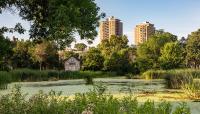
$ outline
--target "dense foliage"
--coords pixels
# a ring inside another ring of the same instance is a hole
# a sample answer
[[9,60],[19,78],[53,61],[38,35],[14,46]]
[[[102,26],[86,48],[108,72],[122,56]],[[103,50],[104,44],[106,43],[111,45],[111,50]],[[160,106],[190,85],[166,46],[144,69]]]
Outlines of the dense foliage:
[[177,42],[174,42],[170,43],[166,43],[161,51],[161,56],[159,57],[160,65],[162,69],[170,69],[179,68],[183,62],[184,60],[183,49],[179,43]]
[[84,51],[87,47],[87,45],[83,43],[78,43],[76,44],[75,44],[74,48],[75,48],[79,51]]
[[99,14],[100,9],[93,0],[38,0],[1,0],[0,3],[0,13],[6,9],[12,10],[16,10],[17,9],[19,13],[19,16],[23,19],[31,22],[30,33],[30,37],[35,40],[39,40],[43,39],[57,41],[58,44],[63,48],[74,40],[73,36],[76,31],[79,35],[80,35],[81,39],[92,39],[92,41],[97,34],[96,28],[98,25],[98,21],[106,14],[100,13]]
[[[149,39],[149,40],[144,43],[140,45],[139,46],[137,50],[137,56],[139,68],[143,71],[142,72],[148,69],[160,68],[159,58],[161,55],[161,51],[165,44],[171,42],[177,41],[177,37],[176,36],[171,34],[172,33],[164,32],[162,33],[157,33]],[[144,64],[145,63],[147,64]]]
[[96,48],[90,48],[87,53],[83,56],[83,64],[84,70],[102,70],[103,66],[103,63],[104,59],[102,55],[101,54],[100,50]]
[[196,68],[200,68],[200,28],[199,30],[191,33],[192,34],[188,36],[186,47],[187,56],[186,57],[187,64],[189,67]]

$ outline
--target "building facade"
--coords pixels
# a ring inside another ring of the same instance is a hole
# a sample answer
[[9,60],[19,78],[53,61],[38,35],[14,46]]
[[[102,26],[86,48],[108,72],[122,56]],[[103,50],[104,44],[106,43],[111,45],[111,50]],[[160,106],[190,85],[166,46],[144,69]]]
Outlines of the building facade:
[[147,41],[151,36],[155,34],[155,29],[154,24],[152,24],[148,22],[143,22],[145,23],[142,23],[138,25],[136,25],[135,30],[135,44],[138,45],[143,43]]
[[112,16],[112,17],[109,18],[104,21],[100,22],[99,33],[100,39],[101,41],[105,39],[109,39],[112,35],[121,36],[123,35],[123,22],[122,24],[121,20],[117,19],[116,18]]
[[81,65],[80,60],[74,57],[69,57],[71,58],[66,59],[64,63],[65,69],[65,71],[79,71],[81,67]]

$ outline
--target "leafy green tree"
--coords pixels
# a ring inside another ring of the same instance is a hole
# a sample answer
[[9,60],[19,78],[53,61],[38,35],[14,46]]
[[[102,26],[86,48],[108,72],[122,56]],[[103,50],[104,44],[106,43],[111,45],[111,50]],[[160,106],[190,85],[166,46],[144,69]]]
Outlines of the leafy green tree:
[[85,70],[102,70],[103,66],[103,63],[104,59],[102,55],[101,54],[100,50],[97,48],[91,47],[93,48],[89,48],[88,52],[83,56],[83,65]]
[[76,45],[75,43],[75,48],[79,51],[84,51],[87,47],[87,45],[83,43],[77,43]]
[[78,58],[79,56],[79,54],[72,51],[68,51],[64,52],[64,59],[66,59],[70,57],[74,57]]
[[128,72],[131,72],[132,69],[131,64],[133,64],[135,60],[136,54],[136,48],[128,46],[128,40],[126,36],[114,36],[114,35],[107,39],[103,40],[98,46],[99,50],[100,49],[103,56],[105,60],[104,63],[104,70],[109,71],[115,71],[119,74],[124,74]]
[[187,54],[186,59],[187,65],[193,68],[200,68],[200,29],[196,31],[191,33],[188,37],[186,47],[186,52]]
[[138,46],[137,53],[138,58],[137,56],[137,58],[138,62],[142,62],[142,63],[138,63],[139,65],[144,66],[142,65],[144,61],[145,62],[149,63],[147,67],[143,68],[139,68],[142,69],[147,70],[146,68],[150,69],[154,68],[158,68],[160,67],[159,62],[159,58],[161,55],[161,51],[165,44],[170,42],[174,42],[177,41],[177,36],[174,35],[170,33],[166,32],[158,32],[153,36],[149,39],[149,40],[142,44]]
[[103,13],[99,13],[100,9],[97,5],[94,0],[1,0],[0,3],[0,14],[4,10],[8,8],[10,9],[15,8],[19,11],[19,14],[22,18],[23,19],[31,22],[30,33],[30,37],[35,40],[42,40],[40,39],[52,40],[56,41],[59,45],[60,47],[64,48],[64,46],[71,43],[74,39],[73,35],[75,34],[73,33],[77,33],[80,35],[81,39],[93,40],[97,34],[96,27],[98,26],[98,22],[101,18],[105,16],[105,14]]
[[114,36],[114,35],[109,38],[111,39],[106,39],[101,42],[98,46],[98,49],[99,47],[104,57],[107,56],[113,55],[111,54],[125,48],[128,48],[128,41],[127,36]]
[[37,44],[32,48],[28,51],[31,53],[32,60],[36,62],[39,62],[40,66],[40,70],[42,70],[43,65],[45,65],[46,69],[53,64],[55,67],[55,62],[57,65],[58,61],[58,57],[56,44],[55,46],[53,42],[45,41],[41,42],[43,43]]
[[168,69],[179,68],[183,62],[184,61],[183,50],[183,49],[179,42],[169,42],[171,43],[166,43],[164,47],[161,51],[161,55],[159,59],[159,60],[161,64],[162,69]]
[[129,49],[127,48],[123,48],[125,49],[121,49],[120,51],[112,53],[112,54],[109,58],[105,59],[104,64],[104,70],[109,71],[115,71],[119,74],[122,75],[132,71],[131,66],[132,62],[133,61],[129,60],[130,55],[129,57]]
[[31,41],[27,41],[21,40],[23,41],[17,41],[13,49],[12,64],[15,66],[13,67],[20,68],[31,67],[33,63],[32,58],[31,60],[31,56],[29,52],[29,48],[33,45]]

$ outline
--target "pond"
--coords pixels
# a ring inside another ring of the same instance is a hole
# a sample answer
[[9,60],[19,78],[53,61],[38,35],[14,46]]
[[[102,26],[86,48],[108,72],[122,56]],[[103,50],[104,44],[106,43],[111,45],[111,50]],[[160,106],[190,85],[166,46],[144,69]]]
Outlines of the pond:
[[[107,93],[116,94],[126,94],[131,92],[131,93],[135,94],[143,92],[157,92],[161,93],[170,92],[177,92],[181,91],[179,90],[166,89],[165,87],[164,80],[153,80],[133,79],[126,79],[121,77],[119,78],[100,78],[94,79],[94,83],[97,84],[102,83],[102,84],[107,86]],[[76,93],[83,93],[88,92],[93,89],[94,85],[85,85],[85,81],[81,79],[77,80],[65,80],[53,81],[33,82],[22,82],[12,83],[8,85],[8,89],[0,91],[0,95],[9,93],[14,85],[20,85],[23,93],[28,93],[28,96],[31,96],[35,94],[40,90],[44,91],[46,93],[52,90],[58,92],[62,91],[62,95],[66,95],[68,96],[73,95]],[[187,101],[188,104],[191,109],[192,113],[193,114],[199,114],[200,110],[200,103],[198,102]],[[172,101],[173,106],[176,106],[181,101]]]
[[[8,85],[8,89],[0,91],[0,94],[4,94],[9,93],[14,86],[15,85],[20,85],[23,93],[27,93],[30,95],[32,95],[38,93],[39,90],[41,90],[45,92],[50,92],[48,91],[53,90],[57,92],[62,91],[63,93],[61,94],[66,95],[73,95],[76,93],[83,93],[88,92],[93,89],[94,86],[92,85],[85,85],[85,81],[80,79],[78,80],[65,80],[53,81],[33,82],[22,82],[12,83]],[[107,86],[107,93],[115,94],[120,93],[125,93],[130,92],[135,93],[143,91],[165,91],[164,81],[162,80],[157,80],[149,81],[151,80],[134,79],[114,78],[96,78],[98,79],[94,79],[94,83],[97,84],[102,83],[102,84]]]

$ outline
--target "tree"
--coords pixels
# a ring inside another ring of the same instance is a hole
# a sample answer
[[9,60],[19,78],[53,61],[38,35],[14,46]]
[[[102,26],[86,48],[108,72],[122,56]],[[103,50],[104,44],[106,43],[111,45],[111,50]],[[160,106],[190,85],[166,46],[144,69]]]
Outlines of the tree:
[[164,47],[161,51],[161,55],[159,59],[160,63],[161,63],[161,67],[164,69],[168,69],[179,68],[182,63],[183,63],[184,59],[183,53],[183,49],[179,42],[169,42],[171,43],[166,43]]
[[112,53],[112,55],[108,58],[105,59],[104,64],[104,70],[109,71],[114,71],[118,73],[119,75],[123,75],[129,72],[132,72],[133,71],[132,66],[133,62],[134,61],[130,60],[130,50],[129,48],[125,48],[123,49],[122,49],[116,52]]
[[0,5],[0,13],[5,9],[11,9],[16,8],[19,12],[19,14],[22,18],[23,19],[31,22],[30,33],[30,38],[34,39],[35,40],[42,40],[40,39],[51,40],[56,41],[60,46],[60,47],[64,48],[64,46],[71,43],[74,39],[73,35],[75,34],[73,33],[77,33],[80,35],[81,39],[93,40],[97,34],[96,27],[98,26],[98,22],[101,18],[105,16],[105,14],[103,13],[99,13],[100,9],[93,0],[1,0]]
[[71,57],[75,57],[78,58],[79,56],[79,54],[77,53],[72,52],[74,51],[68,51],[64,52],[64,59],[67,59]]
[[[137,58],[138,62],[147,62],[147,60],[149,64],[148,65],[146,68],[150,69],[154,68],[158,68],[160,67],[159,62],[159,58],[161,55],[161,51],[165,44],[169,42],[173,42],[177,41],[177,36],[174,35],[170,33],[166,32],[158,32],[153,36],[149,39],[149,40],[142,44],[138,46],[137,53],[138,58],[137,56]],[[144,70],[146,69],[142,68],[140,69],[144,69]],[[141,65],[142,64],[138,63],[139,64]]]
[[88,46],[83,43],[77,43],[76,45],[75,43],[75,48],[79,51],[84,51],[87,47]]
[[128,48],[128,40],[126,36],[114,36],[114,35],[109,38],[111,39],[106,39],[101,42],[102,43],[98,45],[98,47],[101,51],[104,57],[108,56],[109,57],[113,53],[125,48]]
[[191,33],[188,37],[186,47],[186,54],[187,52],[186,60],[187,66],[189,66],[193,68],[200,68],[200,29],[196,31]]
[[43,64],[44,64],[47,70],[48,66],[52,65],[52,63],[55,67],[55,64],[58,64],[58,58],[57,49],[53,42],[45,41],[41,42],[43,43],[37,44],[32,48],[31,48],[29,52],[30,52],[32,57],[33,61],[38,62],[39,62],[40,66],[40,70],[42,70],[42,68]]
[[3,70],[7,69],[8,63],[9,65],[8,61],[12,53],[12,45],[9,39],[5,38],[0,32],[0,69]]
[[93,47],[89,49],[87,53],[83,56],[83,65],[85,70],[95,70],[93,71],[97,70],[101,70],[103,67],[103,63],[104,59],[102,55],[101,54],[100,50],[96,48]]
[[12,63],[15,67],[19,68],[32,67],[30,66],[34,63],[33,62],[31,58],[31,54],[29,52],[29,48],[33,45],[31,41],[27,41],[21,40],[23,41],[17,41],[13,49]]

